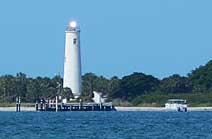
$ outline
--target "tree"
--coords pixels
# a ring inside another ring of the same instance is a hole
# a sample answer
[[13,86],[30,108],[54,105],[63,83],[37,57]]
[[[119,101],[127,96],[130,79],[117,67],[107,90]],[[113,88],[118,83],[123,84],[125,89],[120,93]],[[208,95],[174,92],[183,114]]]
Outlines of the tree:
[[116,76],[115,76],[110,79],[108,87],[109,91],[108,92],[109,98],[111,98],[115,97],[117,92],[119,91],[120,87],[120,79]]
[[170,93],[187,93],[192,91],[192,87],[187,78],[185,77],[181,77],[180,75],[176,74],[173,75],[167,78],[165,78],[161,81],[160,86],[160,90],[161,92]]
[[66,87],[67,88],[63,88],[61,94],[62,98],[67,98],[65,99],[70,100],[70,98],[74,98],[72,91],[70,88]]
[[38,86],[40,85],[37,84],[37,80],[36,80],[32,78],[28,78],[27,83],[27,91],[26,98],[26,102],[35,102],[39,97],[39,90]]
[[82,78],[82,95],[85,96],[92,96],[92,95],[94,88],[94,82],[96,81],[97,77],[95,74],[91,73],[86,73]]
[[198,68],[194,70],[190,73],[188,74],[188,78],[191,83],[192,83],[193,87],[193,92],[203,92],[212,91],[212,60],[210,60],[205,66],[201,66]]
[[16,89],[17,87],[15,78],[11,75],[5,75],[0,78],[0,82],[1,100],[3,102],[10,102],[14,101],[16,96],[17,96],[16,91]]
[[20,96],[23,101],[26,101],[27,87],[27,81],[26,74],[19,72],[21,73],[17,73],[15,80],[16,78],[16,94],[18,98]]
[[105,94],[106,92],[107,94],[109,90],[108,86],[109,84],[109,80],[102,76],[98,77],[98,76],[92,73],[89,73],[85,74],[82,78],[83,82],[82,83],[82,95],[84,96],[88,96],[92,97],[93,95],[93,91],[97,91],[101,92]]
[[137,73],[137,72],[127,76],[123,77],[120,82],[120,87],[116,93],[114,94],[115,98],[121,98],[125,100],[131,100],[148,92],[155,90],[158,84],[159,84],[159,80],[150,75],[146,75],[142,73]]

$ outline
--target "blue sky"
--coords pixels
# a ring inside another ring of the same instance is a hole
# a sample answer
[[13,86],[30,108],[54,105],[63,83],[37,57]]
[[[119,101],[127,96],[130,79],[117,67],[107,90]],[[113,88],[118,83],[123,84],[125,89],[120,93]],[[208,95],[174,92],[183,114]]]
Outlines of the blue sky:
[[161,78],[175,74],[185,75],[197,67],[204,64],[211,59],[212,35],[212,20],[211,16],[212,12],[212,1],[210,0],[147,0],[88,0],[90,1],[82,0],[22,0],[16,1],[14,0],[0,1],[0,75],[9,74],[15,74],[18,72],[23,72],[32,77],[41,76],[47,76],[51,77],[57,74],[63,75],[64,43],[65,30],[67,25],[70,20],[77,20],[80,24],[81,36],[82,71],[83,73],[91,72],[108,77],[117,76],[121,77],[136,72],[141,72]]

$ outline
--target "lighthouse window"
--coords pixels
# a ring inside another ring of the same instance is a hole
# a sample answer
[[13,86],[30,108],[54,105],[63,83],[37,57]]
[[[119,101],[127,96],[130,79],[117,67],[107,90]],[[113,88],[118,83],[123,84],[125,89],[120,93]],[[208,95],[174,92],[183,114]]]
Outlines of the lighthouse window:
[[73,44],[76,44],[77,43],[77,39],[75,37],[73,40]]

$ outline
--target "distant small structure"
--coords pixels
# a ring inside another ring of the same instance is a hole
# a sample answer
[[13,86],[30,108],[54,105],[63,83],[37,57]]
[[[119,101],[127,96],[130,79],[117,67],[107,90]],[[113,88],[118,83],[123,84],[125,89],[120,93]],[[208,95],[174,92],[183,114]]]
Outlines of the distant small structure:
[[102,94],[104,93],[100,92],[93,91],[94,97],[92,98],[95,103],[104,103],[107,98],[108,97]]
[[62,99],[62,103],[67,103],[67,101],[68,103],[67,98],[63,98],[65,99]]

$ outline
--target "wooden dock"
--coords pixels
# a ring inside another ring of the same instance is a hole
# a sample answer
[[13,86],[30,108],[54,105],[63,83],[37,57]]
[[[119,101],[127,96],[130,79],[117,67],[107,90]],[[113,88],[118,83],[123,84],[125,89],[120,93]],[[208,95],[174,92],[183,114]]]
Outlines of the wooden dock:
[[92,103],[94,102],[88,103],[83,102],[75,103],[44,103],[40,102],[42,103],[36,103],[35,107],[36,111],[114,111],[116,110],[114,106],[113,107],[112,103]]

